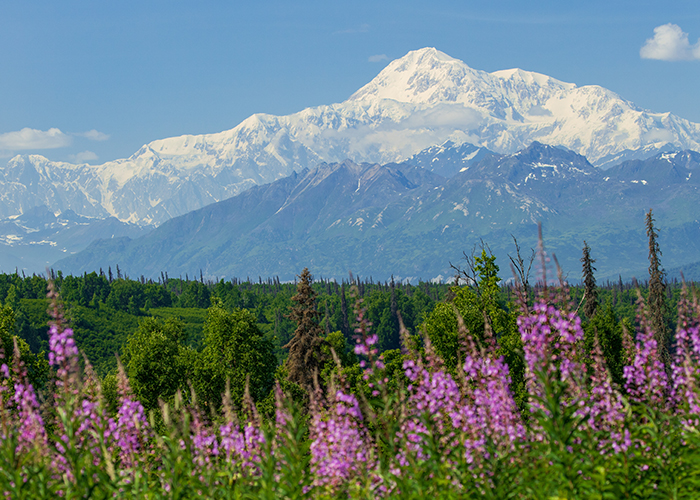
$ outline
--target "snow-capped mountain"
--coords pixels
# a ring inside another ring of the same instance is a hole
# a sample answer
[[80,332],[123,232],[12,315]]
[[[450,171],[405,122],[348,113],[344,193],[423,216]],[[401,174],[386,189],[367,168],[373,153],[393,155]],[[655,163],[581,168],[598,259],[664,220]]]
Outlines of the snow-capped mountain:
[[69,209],[58,215],[48,210],[45,205],[27,209],[22,215],[5,218],[0,218],[0,272],[9,273],[16,270],[32,273],[41,273],[56,260],[83,250],[91,242],[96,239],[106,239],[126,237],[136,238],[147,233],[149,229],[136,225],[122,222],[113,217],[89,217],[81,216]]
[[15,157],[0,172],[0,186],[3,192],[0,215],[18,214],[34,205],[45,205],[55,212],[71,209],[82,215],[110,214],[121,220],[141,224],[159,224],[175,216],[230,197],[254,185],[268,183],[323,162],[339,162],[349,158],[355,162],[385,163],[402,161],[427,148],[450,141],[456,145],[465,143],[499,153],[513,153],[535,141],[562,146],[585,156],[595,165],[611,166],[616,158],[625,159],[646,147],[653,154],[663,148],[700,150],[700,126],[667,113],[653,113],[639,108],[614,93],[599,86],[577,86],[541,74],[515,69],[489,73],[477,70],[431,47],[411,52],[387,65],[378,76],[342,103],[313,107],[288,116],[253,115],[231,130],[209,135],[189,135],[153,141],[128,158],[93,166],[51,162],[40,156]]

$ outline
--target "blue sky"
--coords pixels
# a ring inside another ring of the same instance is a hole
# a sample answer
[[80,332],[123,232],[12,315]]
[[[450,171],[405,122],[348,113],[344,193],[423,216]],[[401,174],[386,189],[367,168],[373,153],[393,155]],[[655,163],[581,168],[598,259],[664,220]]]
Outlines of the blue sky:
[[[142,145],[156,139],[185,134],[213,133],[232,128],[252,113],[288,114],[312,106],[342,101],[375,76],[389,61],[417,48],[433,46],[475,68],[490,71],[519,67],[580,85],[599,84],[642,107],[660,112],[667,111],[700,123],[700,4],[697,0],[661,1],[459,1],[265,1],[247,2],[215,1],[60,1],[3,2],[0,13],[0,157],[36,152],[55,160],[82,160],[98,163],[131,155]],[[640,49],[654,36],[655,40],[642,59]]]

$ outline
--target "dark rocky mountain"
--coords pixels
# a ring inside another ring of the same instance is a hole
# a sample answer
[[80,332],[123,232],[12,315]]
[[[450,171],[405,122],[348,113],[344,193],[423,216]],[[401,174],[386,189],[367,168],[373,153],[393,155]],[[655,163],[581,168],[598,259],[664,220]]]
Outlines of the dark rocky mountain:
[[448,178],[466,169],[471,165],[476,163],[489,156],[501,156],[483,147],[478,147],[468,143],[456,144],[451,141],[447,141],[441,145],[429,147],[410,157],[403,163],[414,165]]
[[[164,269],[172,275],[203,272],[210,277],[273,276],[289,280],[306,265],[318,276],[343,278],[350,271],[383,279],[392,275],[404,278],[449,278],[450,264],[484,240],[497,255],[502,277],[507,277],[507,254],[514,252],[512,235],[527,249],[536,245],[536,222],[543,222],[546,248],[555,253],[572,280],[578,279],[584,238],[592,248],[599,277],[640,274],[646,267],[647,250],[643,214],[653,207],[660,235],[664,266],[670,267],[700,260],[700,223],[695,208],[700,200],[697,183],[698,155],[692,152],[663,153],[644,161],[627,162],[606,171],[597,170],[582,156],[565,149],[534,143],[514,155],[489,155],[446,178],[409,162],[389,165],[358,164],[348,161],[320,166],[247,191],[232,198],[170,220],[146,236],[136,239],[97,241],[84,251],[55,263],[57,268],[76,273],[117,264],[131,275],[157,276]],[[452,167],[432,170],[449,172]]]

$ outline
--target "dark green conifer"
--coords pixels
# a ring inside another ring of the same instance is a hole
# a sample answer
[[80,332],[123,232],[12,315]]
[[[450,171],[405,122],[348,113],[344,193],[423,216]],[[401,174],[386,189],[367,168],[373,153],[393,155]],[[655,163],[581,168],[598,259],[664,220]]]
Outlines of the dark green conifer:
[[650,280],[649,278],[647,305],[649,313],[649,320],[657,341],[659,356],[667,368],[670,367],[670,362],[668,346],[669,342],[669,331],[666,325],[665,319],[666,303],[665,299],[666,293],[665,272],[660,262],[661,251],[657,240],[658,236],[658,232],[654,226],[654,220],[651,208],[646,215],[646,230],[649,241],[649,270]]
[[590,257],[590,248],[585,240],[584,241],[583,255],[581,259],[583,269],[584,295],[585,299],[584,312],[585,316],[590,320],[594,315],[599,303],[598,300],[598,295],[594,273],[596,269],[593,265],[596,261]]
[[320,373],[323,361],[323,353],[321,348],[324,342],[321,336],[323,332],[318,322],[320,315],[316,307],[316,293],[311,287],[312,277],[307,267],[303,269],[297,284],[297,293],[290,299],[296,303],[287,317],[298,324],[292,340],[284,347],[289,349],[289,354],[286,363],[289,380],[299,385],[309,391],[313,390],[314,373]]

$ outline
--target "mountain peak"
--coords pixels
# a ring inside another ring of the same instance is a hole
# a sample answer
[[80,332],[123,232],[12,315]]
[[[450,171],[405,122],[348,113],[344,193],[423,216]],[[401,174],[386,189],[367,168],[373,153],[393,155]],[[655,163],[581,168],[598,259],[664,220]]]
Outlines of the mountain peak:
[[499,107],[516,105],[521,95],[535,96],[535,102],[527,102],[528,107],[520,111],[525,112],[532,106],[539,106],[541,98],[546,98],[556,93],[576,88],[575,84],[562,82],[546,75],[519,69],[502,70],[491,73],[473,69],[462,61],[431,47],[409,52],[404,56],[389,63],[376,78],[353,94],[347,101],[371,101],[387,99],[408,103],[436,104],[442,102],[455,102],[470,106],[482,106],[484,102],[496,100],[500,103]]
[[401,102],[416,103],[421,102],[432,103],[442,101],[455,101],[462,89],[472,81],[481,79],[487,73],[480,71],[474,70],[461,61],[450,56],[432,47],[428,47],[410,52],[404,56],[389,63],[376,78],[353,94],[348,100],[355,101],[385,99],[391,99]]

